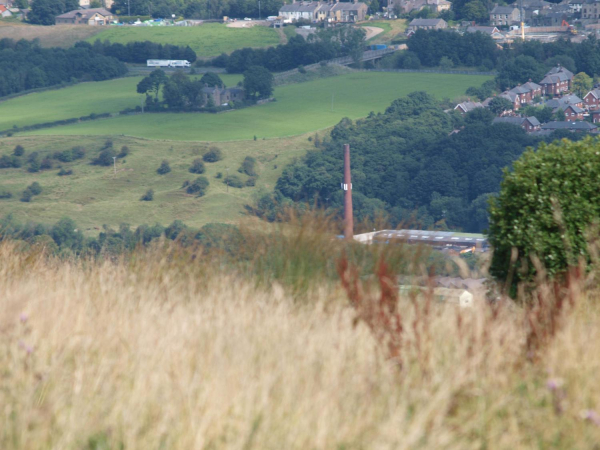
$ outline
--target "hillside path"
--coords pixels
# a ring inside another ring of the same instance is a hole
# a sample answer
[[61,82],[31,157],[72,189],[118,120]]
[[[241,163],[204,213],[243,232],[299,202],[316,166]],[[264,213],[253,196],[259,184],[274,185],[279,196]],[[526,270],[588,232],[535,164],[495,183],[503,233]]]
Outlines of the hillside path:
[[382,28],[369,26],[364,26],[363,29],[365,29],[366,33],[366,40],[369,40],[380,34],[384,31]]

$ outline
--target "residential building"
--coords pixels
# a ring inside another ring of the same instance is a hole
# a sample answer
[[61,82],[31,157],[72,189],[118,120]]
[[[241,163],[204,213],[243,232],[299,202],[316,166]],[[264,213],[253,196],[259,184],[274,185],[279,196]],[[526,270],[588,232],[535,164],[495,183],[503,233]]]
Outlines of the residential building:
[[90,25],[94,26],[99,25],[108,25],[114,18],[112,13],[103,8],[95,8],[91,9],[75,10],[56,16],[56,24]]
[[575,105],[569,105],[564,108],[565,118],[565,120],[570,122],[575,121],[579,121],[584,120],[584,110]]
[[593,110],[600,109],[600,89],[595,89],[587,93],[583,100],[585,105],[588,110]]
[[600,111],[595,111],[591,113],[592,117],[593,124],[594,123],[600,123]]
[[12,15],[12,14],[5,5],[0,5],[0,17],[4,18],[11,17]]
[[524,104],[527,102],[522,101],[521,96],[521,94],[516,93],[512,90],[510,91],[506,91],[499,95],[497,97],[504,98],[510,101],[512,105],[512,109],[516,111],[517,110]]
[[513,103],[515,109],[530,103],[537,97],[540,97],[542,94],[542,86],[539,85],[530,81],[504,92],[500,96],[507,99]]
[[442,19],[413,19],[410,23],[408,27],[408,31],[415,31],[418,29],[423,29],[427,30],[436,29],[443,29],[447,28],[447,23]]
[[348,2],[320,2],[322,1],[298,2],[294,1],[293,3],[282,6],[279,11],[279,15],[285,20],[292,21],[306,20],[312,22],[318,21],[321,22],[357,22],[365,20],[368,9],[368,6],[364,3],[356,1]]
[[490,24],[494,26],[507,26],[520,23],[520,14],[519,9],[513,6],[495,6],[490,13]]
[[597,129],[597,127],[591,123],[584,121],[567,121],[561,122],[555,121],[542,125],[542,130],[552,130],[550,131],[559,130],[567,130],[577,132],[591,132]]
[[541,125],[536,117],[530,116],[532,117],[497,117],[493,119],[492,124],[498,124],[505,123],[510,124],[521,127],[527,132],[532,132],[537,131],[541,129]]
[[585,0],[585,3],[583,3],[581,11],[582,11],[581,15],[582,19],[586,19],[597,20],[600,18],[600,1],[596,0]]
[[244,100],[245,96],[245,91],[240,88],[219,88],[218,86],[212,87],[205,86],[207,87],[202,88],[202,93],[204,98],[205,104],[211,97],[215,106],[218,106],[230,103]]
[[496,26],[470,26],[464,31],[468,33],[473,33],[480,32],[486,34],[490,36],[494,39],[504,39],[505,37],[499,30]]
[[467,101],[459,104],[453,110],[457,110],[463,115],[472,110],[477,108],[481,108],[483,107],[482,103],[476,102]]
[[539,84],[542,86],[543,92],[546,95],[557,95],[569,91],[571,87],[571,81],[573,77],[573,73],[559,65],[558,66],[550,70]]

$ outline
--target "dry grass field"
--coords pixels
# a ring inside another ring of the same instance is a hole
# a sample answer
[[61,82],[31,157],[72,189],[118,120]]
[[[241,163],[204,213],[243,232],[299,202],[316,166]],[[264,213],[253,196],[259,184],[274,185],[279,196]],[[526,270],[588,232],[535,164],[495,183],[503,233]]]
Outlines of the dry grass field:
[[[0,243],[0,449],[447,449],[595,448],[600,439],[600,385],[597,381],[600,358],[598,293],[579,291],[579,281],[555,296],[542,284],[539,298],[546,303],[532,309],[506,302],[496,309],[482,303],[470,309],[404,298],[384,311],[377,300],[363,301],[369,294],[347,295],[338,283],[325,283],[316,278],[304,296],[294,298],[277,282],[258,284],[252,278],[221,264],[219,257],[190,258],[190,254],[160,247],[113,262],[57,260],[36,252],[19,252],[14,243]],[[326,236],[304,236],[290,237],[291,248],[331,250],[336,244]],[[387,326],[375,318],[388,317],[393,310],[401,330],[386,335]],[[388,299],[394,296],[383,282]]]
[[9,38],[17,40],[24,39],[28,40],[39,39],[41,47],[60,47],[67,48],[73,46],[76,42],[85,40],[93,36],[101,31],[101,27],[81,26],[60,25],[50,26],[42,26],[25,24],[13,22],[0,22],[0,39]]

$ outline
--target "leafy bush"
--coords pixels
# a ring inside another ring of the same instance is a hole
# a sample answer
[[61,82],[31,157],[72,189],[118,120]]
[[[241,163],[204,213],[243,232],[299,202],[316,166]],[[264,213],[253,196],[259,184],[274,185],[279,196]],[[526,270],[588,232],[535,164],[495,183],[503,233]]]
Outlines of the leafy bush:
[[52,169],[53,163],[52,165],[52,160],[48,158],[44,158],[40,164],[40,169],[43,170],[47,170]]
[[71,149],[60,152],[55,152],[52,157],[57,160],[64,162],[70,162],[78,159],[82,159],[85,155],[85,149],[80,146],[76,146]]
[[40,171],[41,167],[39,161],[35,160],[31,162],[27,170],[31,173],[36,173]]
[[142,201],[152,201],[154,197],[154,193],[153,189],[148,189],[144,195],[139,199]]
[[209,185],[209,182],[207,178],[203,176],[197,178],[187,186],[186,192],[189,194],[195,194],[199,197],[203,196],[206,192]]
[[24,147],[20,146],[22,145],[18,145],[14,148],[13,153],[13,155],[19,157],[24,155],[25,151]]
[[161,175],[167,174],[167,173],[171,172],[171,169],[169,164],[167,160],[163,160],[160,166],[157,170],[157,173]]
[[5,190],[0,190],[0,199],[8,199],[12,198],[13,194],[9,191]]
[[73,173],[73,171],[69,169],[70,170],[67,170],[63,168],[62,167],[58,173],[58,176],[65,176],[72,175]]
[[199,174],[201,174],[205,172],[205,166],[202,160],[200,159],[195,159],[192,164],[189,170],[190,173]]
[[21,167],[21,161],[17,156],[13,156],[3,155],[0,159],[0,169],[5,168],[16,168]]
[[249,187],[252,187],[256,185],[256,177],[251,177],[246,181],[245,185]]
[[245,185],[244,184],[240,178],[236,175],[232,175],[228,176],[223,179],[223,183],[224,183],[231,187],[237,188],[241,188]]
[[215,146],[211,146],[208,151],[208,152],[203,155],[203,159],[205,162],[209,162],[213,163],[219,161],[223,159],[223,155],[221,150],[217,147]]
[[92,165],[109,166],[113,165],[114,161],[113,157],[115,156],[114,151],[110,148],[106,148],[100,152],[97,158],[93,159],[91,163]]
[[130,151],[128,147],[128,146],[125,145],[121,147],[121,151],[120,152],[117,156],[119,158],[123,158],[129,155]]
[[30,202],[33,196],[33,195],[30,190],[26,189],[27,190],[24,190],[20,199],[21,202]]
[[40,184],[38,182],[34,182],[30,185],[29,185],[27,189],[30,190],[33,195],[38,195],[42,192],[42,188]]
[[238,170],[239,171],[237,172],[244,173],[249,176],[253,177],[257,176],[256,167],[256,159],[250,156],[247,156],[244,160],[241,166]]

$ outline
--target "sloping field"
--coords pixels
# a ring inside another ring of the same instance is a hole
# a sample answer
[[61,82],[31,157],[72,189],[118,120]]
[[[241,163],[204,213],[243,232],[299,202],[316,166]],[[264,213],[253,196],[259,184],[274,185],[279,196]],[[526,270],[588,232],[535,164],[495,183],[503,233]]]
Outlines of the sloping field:
[[24,39],[28,40],[39,39],[41,47],[63,47],[65,48],[73,46],[76,42],[88,39],[101,31],[101,27],[83,26],[57,25],[53,26],[43,26],[18,23],[8,23],[0,21],[0,39],[9,38],[17,40]]
[[[110,112],[115,112],[140,105],[143,96],[136,93],[136,86],[143,77],[128,77],[100,82],[82,83],[66,88],[30,94],[5,101],[0,103],[0,130],[7,130],[15,125],[22,126],[55,121],[84,116],[93,113],[99,114]],[[220,75],[226,85],[233,86],[243,78],[239,75],[226,75]]]
[[[478,86],[491,77],[482,76],[417,73],[395,73],[361,72],[279,87],[275,91],[276,102],[222,114],[148,114],[107,119],[67,126],[38,130],[30,134],[59,135],[126,135],[154,139],[171,139],[176,140],[207,141],[249,140],[256,136],[269,138],[296,135],[333,126],[344,117],[355,119],[366,116],[372,111],[381,112],[395,99],[414,91],[426,91],[440,98],[447,97],[451,98],[463,94],[468,86]],[[134,94],[135,102],[139,102],[139,96]]]
[[[117,160],[117,175],[112,167],[90,166],[90,161],[96,157],[105,142],[106,137],[16,137],[0,139],[0,156],[9,155],[18,143],[25,148],[25,157],[37,151],[42,159],[53,152],[65,150],[77,145],[86,148],[86,158],[69,163],[55,163],[52,169],[30,174],[25,166],[18,169],[0,169],[0,191],[10,191],[14,196],[10,199],[0,199],[0,217],[11,213],[21,220],[52,223],[66,216],[75,219],[79,225],[90,231],[107,223],[115,227],[124,222],[134,225],[159,223],[167,225],[177,218],[192,226],[200,226],[210,222],[236,222],[243,217],[244,206],[259,192],[271,191],[285,166],[314,146],[307,139],[307,135],[293,138],[224,143],[218,144],[225,158],[215,163],[206,163],[206,176],[210,183],[207,194],[203,198],[187,195],[181,187],[185,180],[193,180],[200,175],[189,173],[189,166],[207,150],[209,144],[166,141],[152,141],[130,138],[113,138],[113,145],[117,152],[126,144],[131,152],[126,158]],[[216,178],[217,173],[236,175],[245,182],[249,177],[236,172],[247,155],[256,158],[258,176],[255,187],[228,188],[221,178]],[[22,191],[35,180],[41,184],[43,191],[29,203],[19,201]],[[166,176],[155,173],[163,160],[167,160],[172,170]],[[150,202],[140,201],[140,197],[150,188],[155,189],[154,200]],[[57,176],[59,165],[74,172],[69,176]]]
[[249,28],[229,28],[222,24],[205,24],[200,26],[185,27],[109,27],[87,40],[91,43],[97,39],[108,40],[114,43],[124,43],[139,41],[149,41],[158,43],[184,46],[189,45],[197,54],[199,58],[215,57],[223,53],[229,53],[237,49],[245,47],[268,47],[280,44],[279,34],[272,28],[257,26]]

